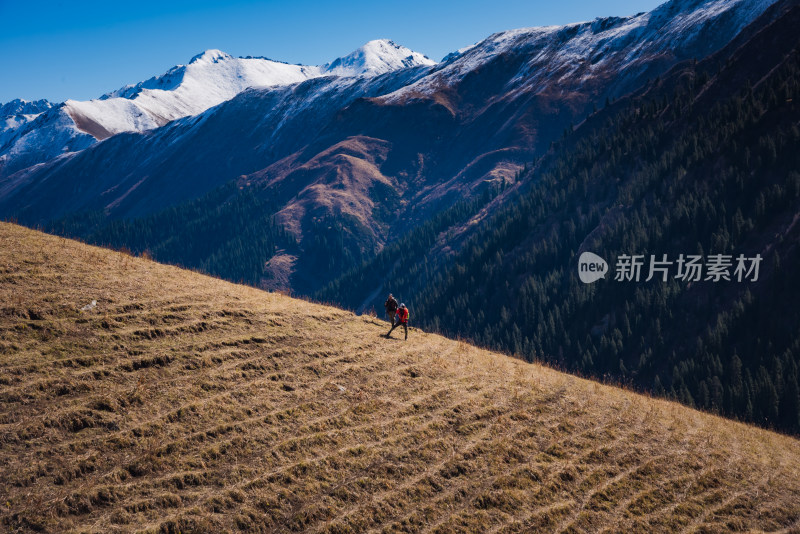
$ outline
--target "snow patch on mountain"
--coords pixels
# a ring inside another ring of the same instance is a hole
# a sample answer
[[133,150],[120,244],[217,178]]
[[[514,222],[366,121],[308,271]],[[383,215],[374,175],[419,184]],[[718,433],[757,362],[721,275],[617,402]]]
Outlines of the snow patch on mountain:
[[34,114],[20,114],[16,115],[0,120],[0,131],[5,132],[6,130],[15,129],[33,120],[41,114],[39,112]]

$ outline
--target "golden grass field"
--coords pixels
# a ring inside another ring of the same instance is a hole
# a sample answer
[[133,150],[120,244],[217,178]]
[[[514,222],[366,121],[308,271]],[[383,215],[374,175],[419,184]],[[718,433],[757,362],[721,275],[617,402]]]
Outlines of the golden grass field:
[[[383,338],[386,322],[224,281],[0,222],[0,529],[4,532],[410,532],[699,532],[766,531],[800,532],[800,440],[568,375],[412,328],[407,342]],[[90,311],[78,311],[94,299],[98,305]]]

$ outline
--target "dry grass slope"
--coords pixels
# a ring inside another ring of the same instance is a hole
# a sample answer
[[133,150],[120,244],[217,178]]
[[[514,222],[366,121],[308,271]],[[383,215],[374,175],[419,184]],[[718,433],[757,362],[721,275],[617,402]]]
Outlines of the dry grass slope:
[[[376,320],[254,289],[0,223],[0,527],[3,531],[151,532],[291,531],[328,532],[497,532],[797,531],[800,523],[800,441],[577,378],[415,330],[407,342],[379,337],[387,328]],[[94,298],[99,303],[92,311],[78,311]]]

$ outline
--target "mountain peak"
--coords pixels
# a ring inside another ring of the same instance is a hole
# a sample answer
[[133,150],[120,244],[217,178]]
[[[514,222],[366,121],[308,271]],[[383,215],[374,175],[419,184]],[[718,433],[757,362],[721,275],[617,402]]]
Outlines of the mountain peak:
[[0,102],[0,110],[11,112],[12,109],[14,113],[33,113],[42,111],[50,108],[53,104],[46,99],[42,99],[34,101],[18,98],[5,103]]
[[209,49],[195,56],[190,60],[190,65],[199,62],[211,62],[215,63],[221,60],[231,59],[232,56],[220,50],[216,49]]
[[322,66],[322,70],[327,74],[343,76],[375,76],[399,69],[420,66],[430,66],[436,63],[422,54],[400,45],[388,39],[376,39],[368,42],[351,53]]

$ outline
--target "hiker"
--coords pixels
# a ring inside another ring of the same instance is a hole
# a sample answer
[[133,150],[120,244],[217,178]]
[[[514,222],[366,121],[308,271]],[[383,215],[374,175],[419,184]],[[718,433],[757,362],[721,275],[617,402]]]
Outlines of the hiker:
[[395,324],[393,321],[393,325],[389,332],[386,335],[386,337],[390,337],[393,330],[398,326],[402,325],[404,329],[405,335],[405,341],[408,337],[408,324],[409,312],[404,303],[399,305],[401,306],[397,309],[396,313],[398,320]]
[[390,293],[385,303],[386,312],[389,317],[390,322],[393,328],[395,325],[395,314],[398,308],[398,303],[391,293]]

